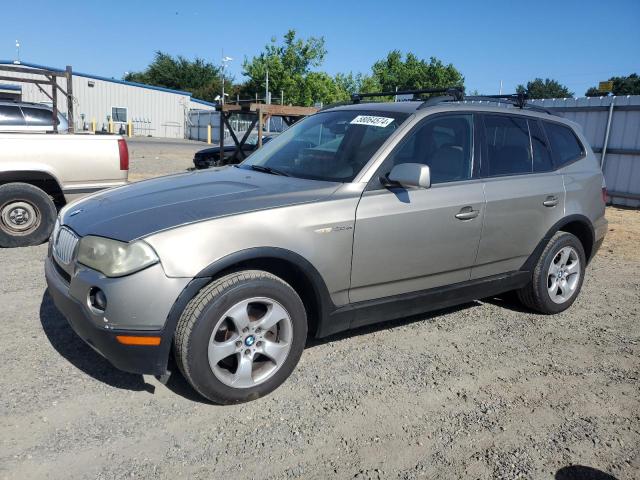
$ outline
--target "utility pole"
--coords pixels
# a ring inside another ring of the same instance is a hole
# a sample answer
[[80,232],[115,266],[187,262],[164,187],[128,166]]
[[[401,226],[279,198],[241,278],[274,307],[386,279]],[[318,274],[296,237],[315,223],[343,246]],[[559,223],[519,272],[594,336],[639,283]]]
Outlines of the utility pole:
[[232,61],[233,59],[232,57],[224,56],[224,49],[222,49],[222,55],[221,59],[222,67],[222,89],[221,104],[224,105],[225,103],[225,94],[224,90],[225,82],[225,70],[228,62]]
[[221,101],[221,105],[224,105],[224,94],[225,96],[224,87],[225,80],[224,73],[224,67],[225,69],[224,60],[224,50],[222,47],[221,51],[222,67],[222,88]]
[[265,102],[266,104],[270,104],[269,91],[269,72],[267,67],[266,74],[266,85],[265,98]]
[[16,39],[15,43],[16,51],[16,59],[14,62],[14,64],[20,64],[20,44],[19,40]]

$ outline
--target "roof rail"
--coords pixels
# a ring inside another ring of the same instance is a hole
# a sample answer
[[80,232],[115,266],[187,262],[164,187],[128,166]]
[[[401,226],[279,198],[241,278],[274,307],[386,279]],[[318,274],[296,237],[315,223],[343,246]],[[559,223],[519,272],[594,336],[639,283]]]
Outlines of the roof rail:
[[434,94],[432,93],[445,94],[458,99],[459,101],[463,99],[464,95],[464,90],[460,87],[448,87],[446,88],[436,88],[412,90],[402,90],[387,92],[363,93],[355,93],[351,95],[351,101],[356,104],[361,102],[363,98],[379,97],[384,96],[407,95],[411,94],[415,97],[421,94]]
[[527,103],[528,95],[524,93],[515,93],[517,94],[501,95],[487,95],[469,96],[464,98],[465,101],[487,101],[491,102],[512,104],[521,109],[526,109],[558,116],[558,114],[546,108],[533,105]]
[[559,116],[558,114],[546,108],[533,105],[527,103],[528,97],[526,93],[519,92],[514,94],[486,95],[465,96],[461,99],[452,98],[448,96],[434,97],[427,100],[418,107],[418,110],[444,102],[459,101],[483,101],[508,104],[513,105],[521,109],[526,109],[546,113],[552,115]]

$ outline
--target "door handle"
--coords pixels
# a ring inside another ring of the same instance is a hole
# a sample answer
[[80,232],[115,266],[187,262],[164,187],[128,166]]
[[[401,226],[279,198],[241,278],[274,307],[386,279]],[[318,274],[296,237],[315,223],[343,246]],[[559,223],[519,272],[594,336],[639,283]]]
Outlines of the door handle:
[[543,203],[544,206],[547,207],[554,207],[558,205],[558,198],[555,196],[548,196]]
[[479,215],[479,210],[475,210],[470,206],[466,206],[461,209],[460,212],[455,215],[456,218],[460,220],[469,220],[475,218]]

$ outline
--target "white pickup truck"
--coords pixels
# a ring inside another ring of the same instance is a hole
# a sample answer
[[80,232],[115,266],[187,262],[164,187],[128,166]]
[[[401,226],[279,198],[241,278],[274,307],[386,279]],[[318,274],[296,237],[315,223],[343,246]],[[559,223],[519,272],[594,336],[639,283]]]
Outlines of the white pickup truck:
[[58,209],[71,201],[99,190],[123,185],[127,183],[129,164],[128,147],[123,137],[110,135],[96,135],[16,134],[0,134],[0,247],[14,247],[40,244],[48,239],[54,226]]

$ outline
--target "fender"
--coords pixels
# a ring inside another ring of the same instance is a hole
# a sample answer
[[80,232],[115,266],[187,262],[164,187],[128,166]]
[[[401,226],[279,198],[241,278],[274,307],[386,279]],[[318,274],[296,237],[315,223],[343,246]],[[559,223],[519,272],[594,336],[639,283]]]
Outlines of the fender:
[[[317,336],[325,336],[327,329],[327,322],[332,312],[337,309],[332,301],[325,283],[321,275],[311,263],[299,254],[285,249],[274,247],[257,247],[236,252],[219,259],[201,270],[183,290],[173,304],[161,333],[162,340],[159,348],[162,349],[162,357],[168,359],[176,326],[179,319],[187,305],[201,289],[211,282],[215,277],[237,265],[255,260],[282,260],[294,265],[306,278],[312,286],[318,310]],[[348,322],[346,326],[339,326],[338,330],[348,329]]]
[[579,214],[573,214],[561,219],[552,226],[542,239],[520,269],[524,271],[533,271],[538,260],[544,249],[552,237],[566,225],[574,222],[578,222],[588,227],[590,233],[592,246],[591,254],[587,260],[588,263],[593,256],[595,249],[593,246],[595,238],[595,231],[592,223],[586,216]]

